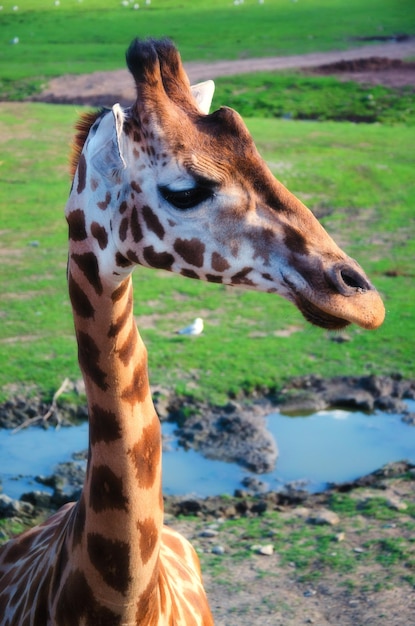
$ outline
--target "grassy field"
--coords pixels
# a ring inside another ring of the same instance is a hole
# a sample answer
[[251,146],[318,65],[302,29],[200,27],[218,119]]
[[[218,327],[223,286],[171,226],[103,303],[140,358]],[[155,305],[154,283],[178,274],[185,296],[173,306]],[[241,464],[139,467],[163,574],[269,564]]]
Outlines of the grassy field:
[[[410,158],[415,131],[402,125],[392,127],[341,123],[294,122],[252,118],[247,121],[259,148],[275,174],[316,212],[341,245],[361,262],[385,298],[388,315],[382,329],[369,333],[353,327],[347,332],[350,342],[333,342],[333,335],[308,326],[293,306],[278,297],[192,281],[164,273],[138,268],[135,275],[137,317],[149,351],[152,382],[219,401],[229,392],[250,391],[256,386],[278,386],[291,376],[312,373],[331,375],[399,372],[412,377],[415,328],[413,312],[413,260],[415,252],[413,207],[415,199],[415,186]],[[70,183],[67,171],[68,146],[79,107],[4,102],[1,107],[2,180],[0,202],[4,225],[1,234],[2,263],[0,269],[1,299],[0,354],[3,365],[0,375],[3,396],[15,390],[15,384],[34,384],[49,396],[66,375],[73,379],[79,377],[65,274],[67,247],[63,209]],[[198,315],[205,319],[206,330],[203,336],[192,341],[175,335],[175,330]]]
[[332,76],[322,76],[304,75],[300,72],[281,72],[259,72],[250,75],[221,78],[216,80],[217,92],[214,103],[224,103],[236,109],[244,117],[259,117],[272,118],[279,117],[290,120],[347,121],[393,125],[401,123],[415,125],[415,101],[413,88],[409,86],[398,89],[394,89],[379,85],[359,84],[351,81],[343,82]]
[[[152,382],[216,401],[223,400],[227,393],[282,384],[289,377],[310,372],[324,375],[402,372],[405,376],[414,376],[413,260],[415,251],[413,207],[415,192],[413,173],[413,97],[402,92],[376,92],[371,99],[357,87],[333,85],[332,79],[290,77],[274,75],[219,80],[215,103],[232,104],[243,113],[259,147],[276,176],[313,209],[341,245],[360,261],[384,296],[388,313],[384,327],[370,334],[351,327],[346,343],[333,342],[333,336],[306,324],[291,304],[272,296],[208,285],[138,267],[135,280],[141,294],[135,310],[149,351]],[[245,2],[241,7],[224,0],[171,2],[155,0],[135,11],[117,1],[89,0],[61,0],[59,7],[47,0],[24,0],[15,11],[11,2],[5,3],[1,12],[2,40],[0,47],[0,94],[21,97],[38,87],[49,76],[123,67],[124,51],[133,35],[168,35],[176,39],[184,59],[213,59],[297,53],[357,46],[356,38],[406,32],[414,24],[415,8],[411,0],[400,0],[399,5],[386,0],[351,0],[347,5],[339,0]],[[65,279],[67,240],[63,209],[69,188],[67,160],[73,125],[80,107],[1,103],[0,108],[1,179],[0,194],[1,227],[0,306],[0,390],[3,399],[22,386],[33,386],[49,397],[65,376],[79,377],[72,321]],[[378,125],[308,121],[298,122],[313,103],[315,120],[325,120],[329,109],[333,118],[347,99],[351,110],[375,111]],[[198,315],[205,319],[205,335],[193,341],[175,336],[175,330]]]
[[23,0],[18,3],[18,10],[12,10],[16,3],[8,0],[1,11],[0,80],[0,95],[13,93],[13,97],[38,90],[46,78],[69,73],[82,73],[124,67],[124,52],[130,40],[135,36],[170,36],[178,45],[184,60],[236,58],[247,58],[256,56],[285,55],[355,47],[362,44],[361,37],[393,36],[399,33],[415,34],[415,6],[412,0],[367,0],[363,3],[359,0],[310,0],[298,2],[287,0],[266,0],[263,5],[254,0],[246,0],[243,5],[235,6],[231,0],[184,0],[177,2],[170,0],[153,0],[148,6],[141,0],[139,10],[133,10],[133,1],[126,7],[118,0],[62,0],[57,7],[52,0]]

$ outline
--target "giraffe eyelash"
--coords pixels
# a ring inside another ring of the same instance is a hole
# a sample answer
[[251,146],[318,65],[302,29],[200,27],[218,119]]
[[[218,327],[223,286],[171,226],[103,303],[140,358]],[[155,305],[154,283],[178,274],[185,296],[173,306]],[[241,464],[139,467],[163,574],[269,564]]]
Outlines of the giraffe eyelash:
[[179,210],[186,210],[194,208],[203,202],[211,198],[215,195],[212,189],[201,185],[196,186],[188,189],[178,190],[172,190],[167,187],[159,187],[159,190],[164,200]]

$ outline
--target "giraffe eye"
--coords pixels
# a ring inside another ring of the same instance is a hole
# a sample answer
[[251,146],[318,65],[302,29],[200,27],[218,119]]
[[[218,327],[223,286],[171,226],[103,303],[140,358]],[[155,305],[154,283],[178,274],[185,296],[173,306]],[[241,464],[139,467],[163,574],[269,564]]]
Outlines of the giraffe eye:
[[188,189],[179,190],[175,191],[170,189],[167,187],[160,187],[159,190],[163,198],[170,204],[176,208],[182,210],[190,209],[195,207],[213,196],[214,192],[209,187],[198,185]]

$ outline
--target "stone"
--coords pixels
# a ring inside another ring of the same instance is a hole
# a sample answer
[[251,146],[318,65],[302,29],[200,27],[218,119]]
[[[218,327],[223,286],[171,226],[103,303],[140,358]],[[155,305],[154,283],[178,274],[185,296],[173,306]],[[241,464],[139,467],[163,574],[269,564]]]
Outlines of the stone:
[[301,519],[305,520],[309,518],[310,516],[310,508],[302,506],[299,506],[294,509],[293,513],[298,517]]
[[340,521],[339,516],[334,512],[327,509],[321,509],[311,515],[308,519],[309,522],[318,525],[337,525]]
[[407,424],[413,426],[415,426],[415,413],[411,412],[405,412],[403,416],[402,417],[402,421]]
[[217,536],[218,535],[218,531],[213,529],[208,529],[205,529],[199,533],[200,538],[201,537],[208,538],[213,538]]
[[20,499],[26,503],[30,503],[31,505],[43,508],[49,508],[51,505],[51,496],[49,493],[42,491],[31,491],[33,492],[23,493]]
[[273,555],[274,551],[274,548],[272,544],[269,544],[262,546],[258,549],[257,553],[265,556],[269,556]]
[[408,507],[407,504],[398,498],[394,496],[392,496],[387,499],[387,506],[392,509],[398,511],[402,511],[407,510]]
[[5,517],[12,517],[24,514],[28,515],[32,515],[34,509],[33,505],[27,502],[23,502],[13,499],[5,494],[0,494],[0,516]]

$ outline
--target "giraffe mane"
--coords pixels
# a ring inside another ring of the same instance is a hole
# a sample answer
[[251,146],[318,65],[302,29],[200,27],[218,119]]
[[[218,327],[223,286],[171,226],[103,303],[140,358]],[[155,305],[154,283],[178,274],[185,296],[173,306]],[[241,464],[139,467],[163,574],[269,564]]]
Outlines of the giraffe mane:
[[95,121],[99,118],[106,109],[102,108],[101,109],[81,114],[76,123],[75,126],[76,133],[71,144],[70,161],[70,174],[72,179],[74,178],[79,160],[81,154],[90,130]]

